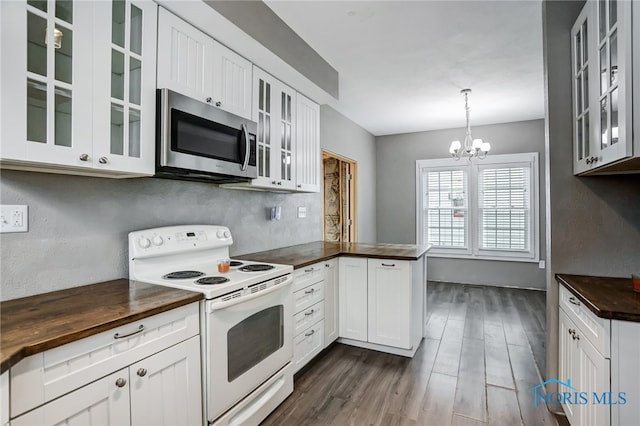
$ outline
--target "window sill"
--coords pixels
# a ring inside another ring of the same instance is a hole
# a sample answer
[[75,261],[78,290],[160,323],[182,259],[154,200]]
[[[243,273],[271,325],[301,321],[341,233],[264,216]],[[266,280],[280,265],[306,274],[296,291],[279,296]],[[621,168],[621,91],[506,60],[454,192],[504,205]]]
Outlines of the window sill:
[[492,256],[472,255],[468,255],[449,253],[443,253],[433,252],[437,249],[432,249],[427,253],[427,257],[440,258],[464,259],[467,260],[494,261],[516,262],[527,263],[539,263],[539,257],[533,258],[514,257],[500,256]]

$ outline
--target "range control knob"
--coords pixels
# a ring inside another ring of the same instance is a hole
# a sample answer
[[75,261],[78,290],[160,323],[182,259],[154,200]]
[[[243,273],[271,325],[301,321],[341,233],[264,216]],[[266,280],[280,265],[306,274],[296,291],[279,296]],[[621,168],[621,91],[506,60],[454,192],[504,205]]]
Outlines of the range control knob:
[[224,237],[228,239],[229,237],[230,239],[231,235],[229,231],[224,231]]
[[220,230],[216,232],[216,236],[218,239],[222,239],[224,236],[224,232],[221,230]]
[[157,235],[153,237],[152,241],[154,245],[158,246],[162,245],[164,241],[162,237],[158,235]]
[[141,237],[138,241],[139,246],[144,249],[149,248],[151,244],[151,242],[148,238],[144,237]]

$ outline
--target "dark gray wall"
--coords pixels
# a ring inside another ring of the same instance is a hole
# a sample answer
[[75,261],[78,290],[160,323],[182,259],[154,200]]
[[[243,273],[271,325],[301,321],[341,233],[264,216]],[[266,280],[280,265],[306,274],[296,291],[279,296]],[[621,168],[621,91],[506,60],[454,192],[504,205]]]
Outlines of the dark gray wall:
[[376,152],[375,137],[370,133],[332,108],[323,104],[320,111],[321,121],[321,148],[340,155],[357,162],[357,215],[358,219],[357,230],[357,241],[362,242],[377,242],[376,215]]
[[[321,194],[280,194],[219,188],[212,184],[147,178],[121,180],[12,171],[1,171],[0,196],[3,204],[27,204],[29,208],[29,233],[2,234],[0,244],[0,301],[128,276],[127,232],[153,227],[184,224],[217,224],[229,226],[234,238],[231,254],[240,254],[314,241],[321,240]],[[282,219],[278,221],[267,221],[266,208],[276,205],[282,206]],[[299,220],[296,216],[298,206],[307,206],[307,217]]]
[[555,377],[557,373],[558,286],[554,278],[555,273],[570,273],[601,276],[628,277],[633,272],[640,271],[640,175],[580,177],[572,176],[572,150],[570,30],[584,2],[543,1],[543,23],[546,96],[546,143],[549,177],[547,217],[551,225],[547,234],[550,263],[547,279],[547,377]]
[[[415,174],[416,160],[423,159],[447,158],[450,141],[464,139],[465,129],[461,128],[376,137],[377,164],[376,168],[377,220],[378,242],[415,244],[416,238],[416,189]],[[428,257],[428,280],[544,289],[546,285],[544,270],[535,263],[455,259]],[[492,150],[490,155],[529,152],[539,152],[539,165],[544,165],[544,120],[533,120],[520,122],[481,126],[472,126],[473,136],[491,143]],[[545,205],[542,189],[545,185],[543,166],[539,170],[541,192],[540,199],[540,254],[545,252],[544,239],[545,234],[544,217]]]
[[240,1],[204,0],[208,5],[286,62],[318,86],[335,98],[339,99],[339,73],[327,62],[262,1]]

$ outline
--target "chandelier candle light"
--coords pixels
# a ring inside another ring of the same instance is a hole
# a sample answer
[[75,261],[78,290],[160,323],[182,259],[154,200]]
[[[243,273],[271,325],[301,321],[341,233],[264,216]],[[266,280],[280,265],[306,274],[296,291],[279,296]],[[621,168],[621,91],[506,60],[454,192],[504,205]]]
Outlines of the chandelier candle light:
[[458,160],[464,156],[468,157],[470,161],[472,157],[476,157],[483,160],[487,155],[491,148],[490,144],[480,139],[473,139],[471,134],[470,121],[470,108],[468,105],[468,95],[471,91],[471,89],[464,89],[460,91],[465,96],[466,122],[466,133],[463,147],[459,140],[452,141],[449,150],[450,153],[454,159]]

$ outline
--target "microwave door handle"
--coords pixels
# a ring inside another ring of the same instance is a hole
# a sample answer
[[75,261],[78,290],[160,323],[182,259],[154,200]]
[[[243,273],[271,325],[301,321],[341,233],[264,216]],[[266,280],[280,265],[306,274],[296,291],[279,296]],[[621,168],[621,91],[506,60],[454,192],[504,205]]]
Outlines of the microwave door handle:
[[244,123],[242,123],[241,126],[245,141],[245,156],[244,161],[241,167],[241,170],[244,171],[247,169],[249,160],[250,152],[250,143],[248,131]]

